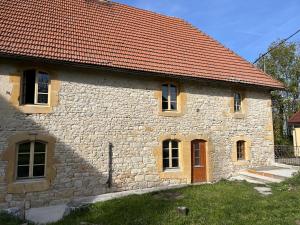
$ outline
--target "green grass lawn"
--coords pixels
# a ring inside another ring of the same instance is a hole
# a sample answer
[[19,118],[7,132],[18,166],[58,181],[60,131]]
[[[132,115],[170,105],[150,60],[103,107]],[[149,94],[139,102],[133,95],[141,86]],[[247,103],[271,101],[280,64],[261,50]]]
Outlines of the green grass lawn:
[[[78,225],[82,222],[89,222],[94,224],[109,225],[181,225],[185,224],[194,225],[257,225],[261,224],[268,225],[279,225],[300,224],[300,174],[298,176],[283,183],[279,184],[273,185],[273,195],[265,197],[261,195],[253,189],[253,185],[243,182],[234,182],[222,181],[215,184],[210,184],[194,186],[162,192],[147,194],[139,196],[135,195],[105,202],[95,204],[84,210],[75,212],[54,225]],[[188,215],[184,216],[177,213],[176,209],[179,205],[188,207],[190,211]],[[0,224],[20,225],[19,221],[14,221],[8,218],[7,219],[0,217]]]

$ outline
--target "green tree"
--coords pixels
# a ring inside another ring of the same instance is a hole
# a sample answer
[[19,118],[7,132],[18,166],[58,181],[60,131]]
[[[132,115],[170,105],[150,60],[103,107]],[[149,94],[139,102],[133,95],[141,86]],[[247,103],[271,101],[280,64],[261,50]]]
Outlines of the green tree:
[[277,46],[280,40],[272,43],[269,47],[270,52],[265,56],[258,61],[257,66],[268,74],[281,81],[285,84],[286,90],[277,90],[272,92],[273,116],[273,124],[274,128],[275,144],[287,144],[291,143],[291,136],[287,122],[288,118],[294,113],[299,110],[300,106],[299,93],[300,71],[300,52],[299,43],[291,42],[282,44]]

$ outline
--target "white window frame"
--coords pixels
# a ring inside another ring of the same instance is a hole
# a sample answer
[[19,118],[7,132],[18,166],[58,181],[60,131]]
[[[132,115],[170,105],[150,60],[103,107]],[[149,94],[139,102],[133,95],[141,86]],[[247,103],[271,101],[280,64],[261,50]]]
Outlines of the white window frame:
[[[172,83],[165,83],[163,84],[162,85],[162,96],[161,100],[162,102],[162,106],[161,104],[162,111],[178,111],[178,95],[179,91],[178,90],[178,86],[176,84]],[[175,87],[176,89],[176,109],[171,109],[171,102],[175,102],[173,101],[171,101],[171,85]],[[168,98],[167,100],[168,104],[168,108],[166,109],[163,108],[163,86],[167,86],[168,92]]]
[[[51,97],[50,93],[51,87],[51,83],[50,76],[48,72],[45,72],[41,70],[34,70],[35,72],[35,77],[34,94],[34,105],[45,106],[49,106],[50,104],[51,99],[49,98]],[[42,74],[46,74],[48,77],[48,93],[38,92],[38,86],[39,76]],[[22,104],[29,105],[30,105],[29,103],[25,103],[25,89],[27,88],[26,83],[26,82],[23,77],[22,82],[22,102],[23,100]],[[47,103],[39,103],[38,100],[38,94],[47,94],[48,99]],[[26,71],[25,69],[24,73]]]
[[[46,72],[36,70],[35,73],[35,87],[34,104],[37,105],[49,105],[50,99],[50,90],[51,86],[50,81],[50,77],[48,73]],[[48,91],[47,93],[39,92],[38,91],[38,86],[39,76],[41,76],[41,74],[46,74],[48,77]],[[38,103],[38,94],[47,94],[47,99],[48,99],[47,103]]]
[[[235,92],[233,97],[234,99],[233,98],[234,103],[233,108],[234,106],[234,112],[237,113],[242,112],[242,97],[241,93],[237,92]],[[240,96],[239,97],[239,102],[236,101],[236,95]]]
[[[47,147],[48,147],[47,143],[43,141],[36,140],[34,141],[27,141],[19,142],[17,145],[16,163],[16,167],[15,171],[16,171],[15,178],[16,180],[20,180],[37,179],[44,178],[46,177],[47,169]],[[22,144],[27,143],[30,142],[30,153],[29,168],[29,173],[28,177],[18,177],[18,167],[19,167],[18,163],[19,151],[19,146]],[[40,142],[44,144],[45,144],[45,164],[34,164],[34,146],[35,142]],[[33,176],[33,169],[34,165],[44,165],[44,176]]]
[[[164,166],[163,164],[163,169],[166,170],[173,170],[180,169],[180,141],[176,140],[167,140],[163,141],[163,143],[164,145],[164,142],[168,142],[169,158],[169,167],[164,167]],[[178,157],[174,157],[173,158],[172,151],[172,141],[176,141],[178,146],[177,151],[178,149]],[[173,167],[172,159],[174,158],[175,159],[177,158],[178,162],[178,166],[177,167]],[[164,147],[162,146],[163,147],[162,150],[164,153]],[[164,162],[164,158],[162,153],[162,155],[163,160]]]

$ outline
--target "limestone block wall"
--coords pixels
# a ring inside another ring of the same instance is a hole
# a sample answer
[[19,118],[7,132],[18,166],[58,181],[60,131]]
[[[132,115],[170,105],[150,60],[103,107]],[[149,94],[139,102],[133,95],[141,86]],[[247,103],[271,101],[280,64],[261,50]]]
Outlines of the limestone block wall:
[[[210,180],[216,180],[227,177],[243,168],[272,164],[274,159],[273,144],[272,117],[270,95],[267,90],[255,88],[244,88],[247,109],[243,116],[236,118],[231,111],[231,103],[233,87],[227,84],[211,83],[202,81],[176,80],[181,85],[186,97],[184,111],[181,116],[167,117],[159,114],[159,102],[157,94],[164,79],[134,75],[105,72],[89,69],[80,69],[64,66],[49,66],[54,71],[60,83],[58,94],[58,103],[53,108],[52,112],[43,114],[26,114],[18,109],[11,101],[13,94],[11,75],[21,73],[23,67],[31,67],[30,63],[20,65],[17,63],[7,62],[0,63],[0,154],[4,153],[8,147],[8,138],[20,132],[36,132],[43,135],[50,135],[56,138],[54,158],[55,175],[48,190],[24,193],[8,193],[6,178],[7,161],[0,160],[0,208],[23,206],[25,198],[27,206],[34,207],[65,202],[75,197],[95,195],[112,191],[118,191],[184,183],[189,183],[191,178],[183,176],[164,176],[158,170],[156,152],[161,143],[161,137],[168,135],[181,137],[186,140],[190,137],[206,137],[209,144]],[[232,157],[234,138],[241,136],[251,140],[250,154],[251,158],[247,165],[240,165],[233,162]],[[108,157],[109,143],[113,144],[112,181],[112,188],[108,188],[106,183],[108,179]]]

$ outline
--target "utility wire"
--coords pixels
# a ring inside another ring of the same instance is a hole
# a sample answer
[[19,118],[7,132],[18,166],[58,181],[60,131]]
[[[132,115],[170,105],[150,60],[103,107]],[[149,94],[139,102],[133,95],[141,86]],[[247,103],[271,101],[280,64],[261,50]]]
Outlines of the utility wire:
[[263,54],[253,62],[253,64],[257,63],[259,60],[272,51],[276,48],[281,45],[294,36],[298,33],[300,32],[300,29],[298,30],[294,33],[288,37],[284,39],[279,43],[275,46],[267,51],[267,52]]

